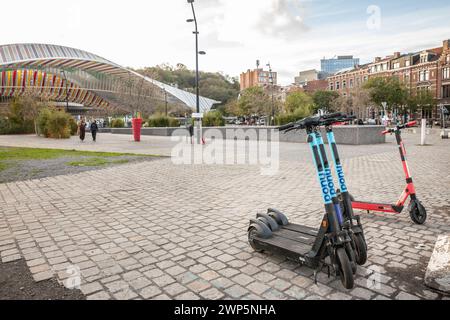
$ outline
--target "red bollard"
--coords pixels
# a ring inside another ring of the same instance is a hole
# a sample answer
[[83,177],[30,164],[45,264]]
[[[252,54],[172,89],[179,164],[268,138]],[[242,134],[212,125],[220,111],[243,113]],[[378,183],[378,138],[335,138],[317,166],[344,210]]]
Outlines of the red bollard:
[[135,142],[140,142],[141,133],[142,119],[140,118],[133,118],[132,120],[132,124],[134,139]]

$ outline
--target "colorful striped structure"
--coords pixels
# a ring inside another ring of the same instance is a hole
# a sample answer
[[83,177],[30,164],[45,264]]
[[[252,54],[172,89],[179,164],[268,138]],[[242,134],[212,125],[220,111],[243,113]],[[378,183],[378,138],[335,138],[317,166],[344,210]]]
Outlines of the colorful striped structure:
[[[168,95],[170,103],[183,104],[195,110],[196,104],[196,95],[165,84],[137,73],[96,55],[77,49],[55,45],[41,44],[13,44],[0,46],[0,96],[2,100],[29,93],[54,101],[66,101],[96,108],[112,105],[116,107],[123,107],[124,100],[137,99],[163,99],[164,94]],[[213,105],[220,102],[204,97],[200,97],[200,106],[203,113],[210,110]],[[127,94],[129,99],[124,99]]]

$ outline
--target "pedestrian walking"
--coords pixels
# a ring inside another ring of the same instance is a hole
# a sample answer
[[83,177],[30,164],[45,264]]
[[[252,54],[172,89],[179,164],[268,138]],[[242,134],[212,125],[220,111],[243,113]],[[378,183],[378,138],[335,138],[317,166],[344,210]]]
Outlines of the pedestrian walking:
[[86,123],[83,117],[82,117],[79,123],[78,128],[78,134],[80,138],[81,142],[84,142],[86,129]]
[[90,129],[92,136],[93,141],[96,142],[96,139],[97,133],[99,129],[96,121],[95,120],[91,123],[90,128]]
[[192,123],[190,123],[188,127],[190,137],[191,143],[192,145],[193,143],[194,131],[194,127]]

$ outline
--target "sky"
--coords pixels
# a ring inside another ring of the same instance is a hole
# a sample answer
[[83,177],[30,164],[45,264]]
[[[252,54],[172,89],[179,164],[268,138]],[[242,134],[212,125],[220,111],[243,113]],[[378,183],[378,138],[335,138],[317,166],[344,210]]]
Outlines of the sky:
[[[220,72],[236,78],[242,72],[256,67],[256,59],[260,60],[263,66],[270,62],[273,70],[278,72],[279,83],[285,85],[292,83],[299,71],[313,68],[320,69],[320,59],[341,55],[353,55],[360,58],[362,63],[371,61],[373,57],[391,55],[394,51],[409,52],[441,46],[444,39],[450,39],[450,2],[446,0],[411,0],[407,1],[367,0],[194,0],[200,32],[199,36],[200,50],[207,51],[206,55],[200,57],[200,69],[204,71]],[[180,63],[195,69],[195,40],[192,23],[187,23],[186,19],[192,18],[192,10],[186,0],[79,0],[66,3],[60,0],[21,0],[10,1],[2,7],[0,35],[0,44],[23,43],[43,43],[63,45],[85,50],[127,67],[139,68],[165,63],[173,65]]]

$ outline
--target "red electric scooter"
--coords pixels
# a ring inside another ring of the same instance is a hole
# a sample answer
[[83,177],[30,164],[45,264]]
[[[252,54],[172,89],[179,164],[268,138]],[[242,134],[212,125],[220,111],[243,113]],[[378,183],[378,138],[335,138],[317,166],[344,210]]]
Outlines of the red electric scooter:
[[368,212],[372,211],[399,214],[403,211],[406,202],[409,197],[411,200],[408,209],[412,221],[419,225],[424,224],[427,218],[426,210],[416,196],[416,192],[406,159],[406,150],[401,135],[401,130],[415,126],[417,122],[413,121],[403,125],[400,125],[395,128],[386,130],[382,134],[394,133],[399,147],[402,164],[406,179],[407,184],[397,203],[395,204],[385,204],[356,201],[352,196],[352,205],[353,209],[367,210]]

